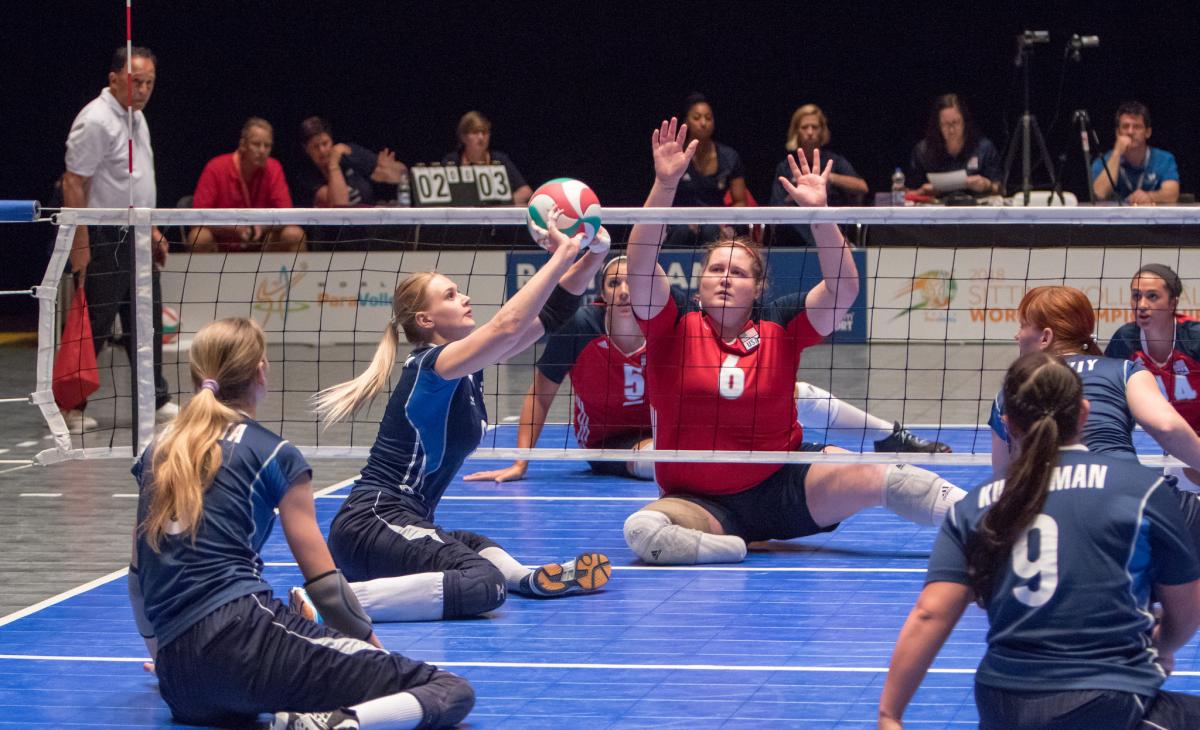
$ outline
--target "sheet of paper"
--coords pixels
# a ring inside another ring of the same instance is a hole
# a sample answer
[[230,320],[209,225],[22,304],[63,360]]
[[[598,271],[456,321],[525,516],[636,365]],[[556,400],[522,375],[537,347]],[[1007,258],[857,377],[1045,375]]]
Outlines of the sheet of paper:
[[967,173],[965,169],[947,172],[928,172],[927,176],[935,191],[940,193],[967,189]]

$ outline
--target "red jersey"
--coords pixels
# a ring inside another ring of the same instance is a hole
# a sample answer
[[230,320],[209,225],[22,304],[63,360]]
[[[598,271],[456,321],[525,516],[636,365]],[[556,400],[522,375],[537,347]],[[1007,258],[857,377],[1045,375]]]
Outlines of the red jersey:
[[549,336],[546,347],[537,363],[538,370],[551,381],[561,383],[569,372],[573,389],[573,423],[577,441],[585,448],[602,448],[610,442],[627,440],[631,436],[650,435],[650,415],[643,372],[645,364],[645,347],[640,348],[632,353],[624,353],[607,335],[604,322],[605,308],[602,302],[579,308],[571,321]]
[[1147,353],[1147,347],[1140,329],[1136,323],[1126,323],[1114,334],[1105,352],[1106,356],[1124,358],[1140,362],[1155,376],[1161,390],[1174,407],[1194,430],[1200,433],[1200,352],[1200,323],[1179,314],[1176,318],[1173,349],[1165,363],[1156,362]]
[[[735,342],[724,342],[708,316],[698,311],[686,311],[688,303],[675,291],[661,312],[651,320],[638,322],[647,336],[647,374],[656,449],[759,451],[790,451],[800,448],[803,432],[797,420],[794,388],[802,349],[822,341],[804,311],[802,295],[787,295],[756,310]],[[732,494],[754,487],[781,468],[781,464],[707,463],[657,463],[656,480],[665,493]]]

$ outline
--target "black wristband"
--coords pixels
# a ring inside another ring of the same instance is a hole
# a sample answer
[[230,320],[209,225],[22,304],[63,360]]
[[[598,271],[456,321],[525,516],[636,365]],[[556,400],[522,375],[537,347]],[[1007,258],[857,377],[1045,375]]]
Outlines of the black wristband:
[[574,295],[567,291],[560,285],[556,285],[555,289],[544,305],[538,316],[547,334],[554,332],[570,321],[582,303],[583,295]]

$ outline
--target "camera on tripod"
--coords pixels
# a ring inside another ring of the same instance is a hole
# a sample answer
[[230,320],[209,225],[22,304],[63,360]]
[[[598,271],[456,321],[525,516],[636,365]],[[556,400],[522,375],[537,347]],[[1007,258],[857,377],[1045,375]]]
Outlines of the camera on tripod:
[[1026,66],[1033,46],[1043,44],[1048,44],[1050,39],[1049,31],[1041,30],[1026,30],[1016,36],[1016,55],[1014,59],[1014,66],[1019,67]]
[[1049,31],[1041,30],[1026,30],[1017,36],[1018,45],[1024,47],[1031,46],[1037,44],[1042,44],[1049,43],[1050,38]]

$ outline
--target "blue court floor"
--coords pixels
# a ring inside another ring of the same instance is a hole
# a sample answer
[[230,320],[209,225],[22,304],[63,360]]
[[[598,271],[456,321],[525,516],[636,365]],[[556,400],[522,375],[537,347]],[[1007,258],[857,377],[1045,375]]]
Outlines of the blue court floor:
[[[743,564],[670,568],[640,565],[622,542],[623,518],[657,494],[652,484],[591,476],[582,462],[534,463],[525,481],[502,485],[455,482],[438,511],[438,521],[446,527],[471,529],[493,537],[527,565],[560,560],[587,549],[606,552],[615,566],[611,583],[601,593],[542,602],[515,596],[486,619],[376,626],[386,647],[458,672],[475,684],[478,700],[468,728],[874,728],[878,697],[896,636],[921,587],[934,529],[915,527],[877,508],[857,515],[834,532],[754,549]],[[147,658],[128,609],[124,576],[118,572],[64,600],[0,627],[0,725],[31,727],[172,727],[169,713],[140,664]],[[974,727],[973,670],[984,648],[985,616],[972,606],[945,647],[905,717],[911,728]],[[279,528],[265,549],[266,577],[280,594],[300,579]],[[1200,662],[1195,642],[1179,653],[1169,689],[1200,691]],[[345,484],[318,498],[318,517],[326,529],[349,487]],[[969,488],[986,478],[983,467],[942,469],[948,479]],[[973,429],[950,433],[951,444],[963,447],[978,437]],[[466,471],[502,466],[496,462],[468,461]],[[498,446],[515,440],[502,426]]]

